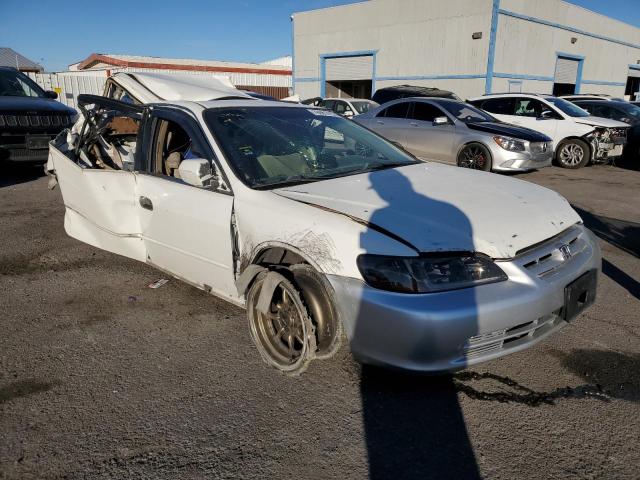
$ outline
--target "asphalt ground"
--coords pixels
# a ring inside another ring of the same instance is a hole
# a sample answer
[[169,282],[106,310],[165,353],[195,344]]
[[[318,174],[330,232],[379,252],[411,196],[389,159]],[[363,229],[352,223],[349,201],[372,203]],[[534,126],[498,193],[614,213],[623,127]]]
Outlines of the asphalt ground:
[[63,206],[59,189],[50,191],[38,170],[3,169],[0,183],[0,479],[60,478],[105,479],[303,478],[307,479],[546,478],[639,478],[640,467],[640,172],[609,166],[593,166],[574,171],[551,168],[517,177],[552,188],[568,198],[600,239],[604,259],[597,304],[558,333],[531,349],[446,377],[423,377],[362,367],[353,361],[346,345],[333,359],[314,362],[301,378],[288,378],[264,365],[251,343],[244,311],[174,279],[155,291],[146,286],[164,275],[150,267],[91,247],[66,236],[63,227]]

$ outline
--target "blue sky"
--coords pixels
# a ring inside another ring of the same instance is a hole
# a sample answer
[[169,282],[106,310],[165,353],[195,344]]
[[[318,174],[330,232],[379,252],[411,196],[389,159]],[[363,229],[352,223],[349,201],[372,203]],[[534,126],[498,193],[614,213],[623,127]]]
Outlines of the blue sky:
[[[205,1],[125,0],[91,1],[65,0],[58,2],[26,0],[0,0],[0,46],[9,46],[35,61],[41,63],[49,70],[64,70],[68,64],[83,59],[93,52],[258,62],[291,53],[290,15],[294,12],[354,2],[350,0],[211,0]],[[640,0],[571,0],[576,4],[640,27]]]

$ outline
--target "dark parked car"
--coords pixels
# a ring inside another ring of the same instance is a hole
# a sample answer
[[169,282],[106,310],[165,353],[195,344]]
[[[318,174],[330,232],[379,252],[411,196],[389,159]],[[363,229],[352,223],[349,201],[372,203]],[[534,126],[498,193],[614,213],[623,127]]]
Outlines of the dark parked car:
[[0,67],[0,161],[43,163],[47,161],[49,142],[64,129],[71,126],[77,115],[76,111],[55,100],[58,95],[52,91],[45,91],[28,77],[14,68]]
[[458,96],[449,91],[436,88],[407,85],[398,85],[400,86],[395,86],[378,89],[373,95],[372,100],[380,105],[398,99],[410,97],[436,97],[457,100],[461,100]]
[[631,126],[627,134],[627,144],[623,153],[623,159],[628,162],[633,162],[636,166],[640,167],[640,105],[624,101],[587,100],[575,100],[574,103],[594,116],[606,118],[623,122]]

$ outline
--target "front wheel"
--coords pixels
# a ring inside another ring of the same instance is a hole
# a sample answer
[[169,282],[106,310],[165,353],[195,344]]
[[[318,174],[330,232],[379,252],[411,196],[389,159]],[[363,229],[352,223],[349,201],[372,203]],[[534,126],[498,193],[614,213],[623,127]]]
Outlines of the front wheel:
[[[267,274],[260,274],[252,286],[247,296],[247,306],[250,334],[261,356],[266,363],[289,375],[298,375],[304,372],[315,355],[316,349],[316,341],[314,327],[307,309],[299,292],[290,281],[274,272]],[[273,289],[266,307],[261,309],[259,303],[262,290],[266,286],[269,290]],[[269,287],[268,283],[276,281],[275,288]],[[269,280],[267,275],[278,275]]]
[[590,151],[588,145],[584,141],[577,139],[572,139],[561,142],[557,149],[556,159],[559,166],[570,169],[577,169],[583,167],[588,163],[590,155],[589,154]]
[[468,168],[485,171],[491,171],[492,167],[492,160],[491,155],[487,147],[478,143],[471,143],[463,147],[458,154],[457,160],[457,164],[459,167]]

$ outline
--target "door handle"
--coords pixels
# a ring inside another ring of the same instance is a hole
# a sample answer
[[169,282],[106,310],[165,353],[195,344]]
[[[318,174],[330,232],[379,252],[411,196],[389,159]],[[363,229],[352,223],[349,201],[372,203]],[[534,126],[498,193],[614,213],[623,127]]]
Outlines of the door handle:
[[410,125],[413,126],[417,127],[419,125],[415,122],[410,122]]
[[139,203],[141,207],[148,210],[153,211],[153,204],[151,200],[147,197],[143,196],[139,196]]
[[379,120],[377,120],[376,123],[382,125],[384,125],[384,122]]

